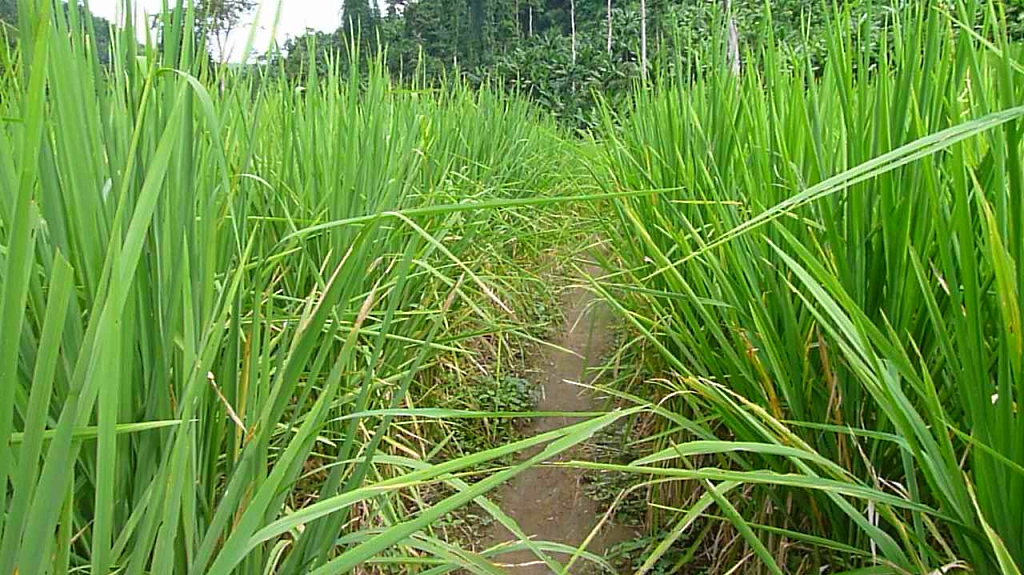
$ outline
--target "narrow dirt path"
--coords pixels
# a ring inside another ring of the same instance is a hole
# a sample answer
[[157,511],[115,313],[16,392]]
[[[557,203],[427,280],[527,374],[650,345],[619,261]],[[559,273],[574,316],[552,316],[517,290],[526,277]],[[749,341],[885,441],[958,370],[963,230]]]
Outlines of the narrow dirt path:
[[[547,347],[534,367],[543,374],[538,379],[543,391],[538,408],[543,411],[592,411],[602,408],[586,389],[574,383],[589,380],[587,368],[596,364],[612,343],[610,325],[611,313],[604,304],[595,304],[593,295],[583,288],[574,288],[562,299],[566,320],[560,333],[552,343],[573,353]],[[576,547],[584,541],[605,511],[584,493],[581,472],[573,469],[540,466],[525,471],[498,491],[502,509],[517,522],[525,534],[535,539],[563,543]],[[507,572],[517,575],[549,575],[549,568],[528,551],[501,556],[501,562]],[[637,536],[632,529],[607,523],[586,549],[599,555],[612,545]],[[570,417],[539,418],[530,434],[540,433],[563,427],[578,420]],[[514,536],[499,525],[489,538],[489,544],[515,540]],[[587,561],[579,560],[571,569],[571,573],[582,573],[591,569]],[[569,452],[558,459],[565,460],[573,458],[575,452]],[[568,558],[555,555],[563,565]],[[586,271],[596,274],[598,270],[594,268]]]

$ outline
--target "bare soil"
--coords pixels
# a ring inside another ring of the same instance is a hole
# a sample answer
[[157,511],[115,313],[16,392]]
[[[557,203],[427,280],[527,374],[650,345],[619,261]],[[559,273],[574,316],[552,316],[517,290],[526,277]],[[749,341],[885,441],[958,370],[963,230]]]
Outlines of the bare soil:
[[[563,299],[565,324],[552,343],[568,351],[545,347],[541,357],[534,364],[540,373],[541,397],[538,410],[570,412],[599,410],[601,406],[588,390],[576,383],[591,381],[586,369],[596,364],[612,343],[613,334],[610,329],[611,313],[604,304],[595,302],[592,294],[581,288],[574,288]],[[518,523],[524,533],[536,540],[557,542],[577,547],[585,540],[606,510],[584,494],[582,471],[541,465],[525,471],[500,489],[497,497],[503,510]],[[502,555],[498,560],[506,572],[518,575],[547,575],[551,569],[528,551]],[[637,533],[629,527],[605,523],[600,533],[589,543],[588,551],[600,555],[614,544],[636,537]],[[572,417],[538,418],[527,434],[540,433],[563,427],[579,420]],[[497,524],[493,532],[486,539],[487,546],[515,540],[515,536]],[[594,568],[581,558],[570,568],[571,573],[591,572]],[[581,457],[579,451],[571,451],[558,458],[564,460]],[[569,558],[555,554],[554,558],[564,564]]]

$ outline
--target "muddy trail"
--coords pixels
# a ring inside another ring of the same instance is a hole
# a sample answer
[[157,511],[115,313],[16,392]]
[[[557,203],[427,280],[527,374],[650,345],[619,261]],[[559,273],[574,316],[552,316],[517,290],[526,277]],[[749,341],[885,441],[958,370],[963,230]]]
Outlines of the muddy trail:
[[[611,311],[587,290],[575,287],[562,297],[565,322],[551,342],[561,349],[546,347],[534,365],[541,394],[537,409],[542,411],[579,412],[599,410],[603,407],[580,382],[591,383],[588,367],[596,366],[612,344]],[[587,538],[606,510],[585,495],[582,471],[543,465],[526,470],[499,490],[498,496],[502,509],[516,521],[525,534],[536,540],[557,542],[577,547]],[[518,575],[548,575],[552,570],[529,551],[502,555],[498,560],[506,572]],[[587,547],[588,552],[600,555],[614,544],[636,537],[634,529],[606,522]],[[572,417],[538,418],[526,434],[533,435],[566,426],[580,420]],[[515,536],[498,524],[487,538],[488,545],[515,540]],[[569,569],[572,574],[598,572],[587,560],[580,559]],[[583,457],[577,448],[561,455],[557,461]],[[553,558],[564,565],[570,557],[553,553]],[[523,456],[536,455],[539,447]],[[598,270],[592,267],[587,273],[597,274]]]

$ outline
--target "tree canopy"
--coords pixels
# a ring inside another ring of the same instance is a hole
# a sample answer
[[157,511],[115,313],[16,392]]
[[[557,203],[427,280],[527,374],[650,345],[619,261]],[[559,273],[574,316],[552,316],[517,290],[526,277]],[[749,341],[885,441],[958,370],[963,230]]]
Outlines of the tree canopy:
[[[668,67],[687,61],[691,54],[706,53],[715,36],[715,25],[724,17],[719,0],[612,0],[582,2],[578,0],[386,0],[386,12],[380,15],[368,0],[345,0],[342,16],[345,23],[333,33],[314,32],[289,41],[285,47],[286,56],[282,68],[289,74],[303,74],[310,63],[325,66],[324,54],[345,52],[352,44],[372,52],[378,39],[386,46],[387,64],[396,75],[407,77],[415,72],[429,79],[461,75],[477,82],[488,80],[527,94],[560,117],[580,126],[591,123],[595,115],[595,94],[623,98],[634,80],[642,75],[640,28],[645,27],[650,68]],[[815,50],[813,29],[823,21],[821,0],[776,0],[772,6],[775,36],[804,50]],[[764,0],[733,0],[730,15],[735,20],[741,42],[748,45],[764,33]]]
[[196,0],[195,11],[198,16],[198,25],[205,34],[210,47],[222,54],[225,49],[227,38],[240,22],[243,16],[252,11],[257,4],[257,0]]

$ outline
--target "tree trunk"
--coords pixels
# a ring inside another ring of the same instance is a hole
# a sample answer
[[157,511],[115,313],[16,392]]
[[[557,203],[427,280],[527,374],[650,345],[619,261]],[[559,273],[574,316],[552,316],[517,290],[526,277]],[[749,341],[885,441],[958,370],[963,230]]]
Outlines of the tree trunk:
[[533,7],[531,3],[528,10],[528,33],[529,37],[533,37]]
[[612,4],[611,0],[607,0],[607,52],[610,57],[612,54],[612,37],[613,33],[612,12]]
[[576,5],[575,0],[571,0],[570,6],[571,10],[570,17],[571,15],[571,33],[572,55],[572,61],[574,65],[576,63],[577,53],[576,25],[575,16],[575,7]]
[[640,35],[641,33],[641,65],[642,77],[646,80],[648,71],[647,52],[647,19],[646,0],[640,0],[641,20]]
[[738,32],[735,21],[731,12],[731,0],[723,0],[723,7],[728,23],[728,33],[727,62],[733,75],[740,76],[740,56],[738,42]]
[[470,25],[472,29],[472,45],[473,57],[471,60],[476,66],[484,61],[489,48],[486,35],[488,7],[484,5],[486,0],[470,0]]
[[522,29],[520,1],[516,0],[513,13],[516,26],[516,38],[518,39],[522,37]]

